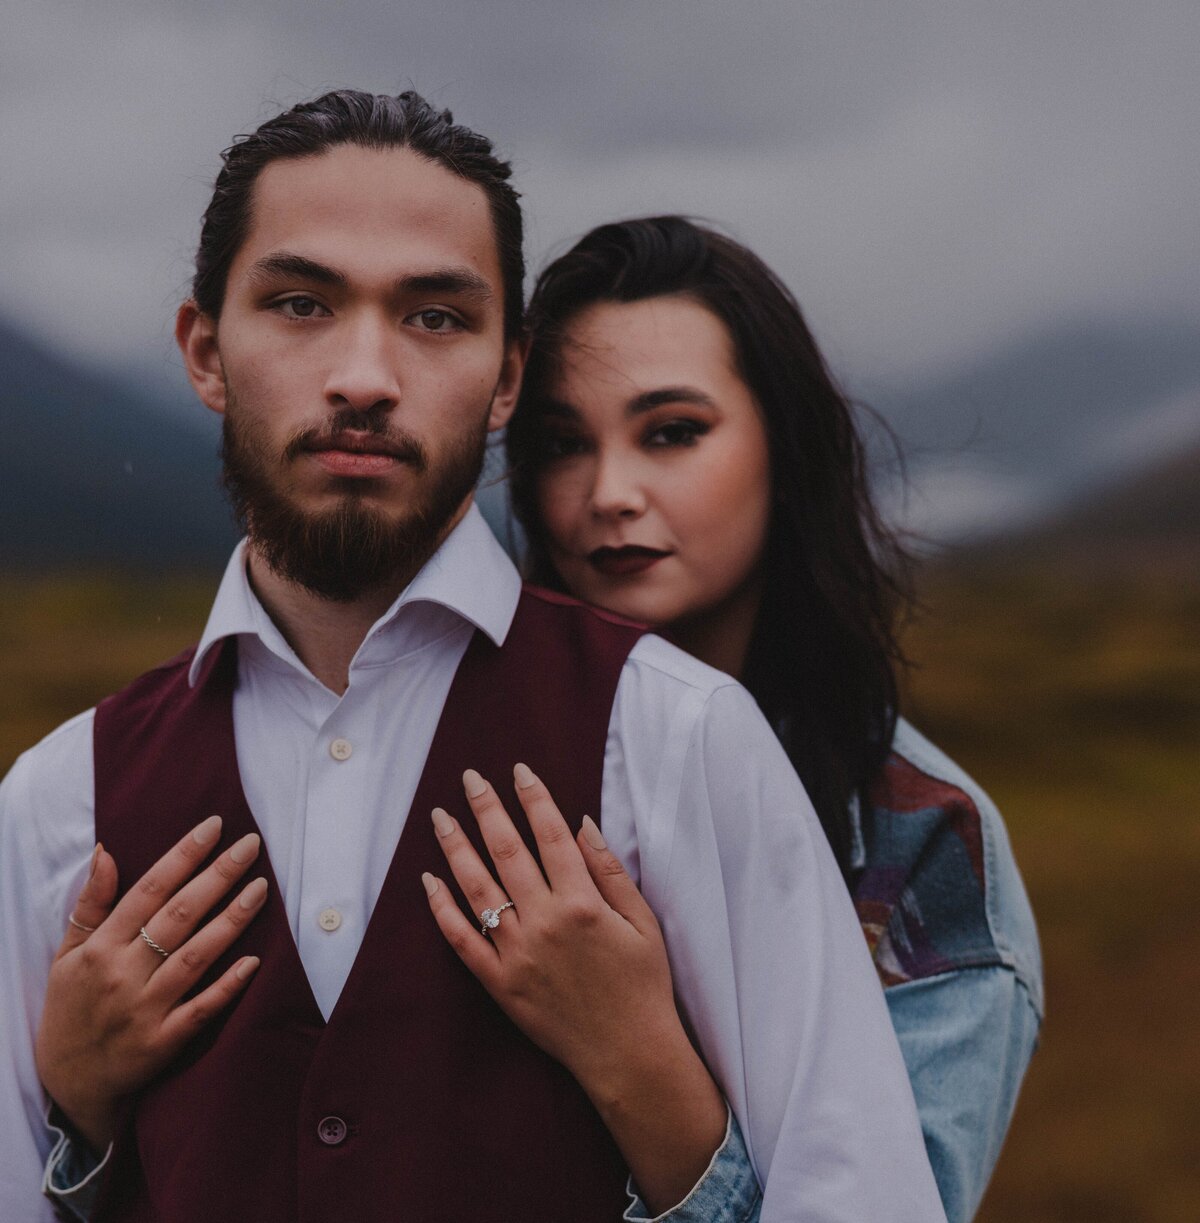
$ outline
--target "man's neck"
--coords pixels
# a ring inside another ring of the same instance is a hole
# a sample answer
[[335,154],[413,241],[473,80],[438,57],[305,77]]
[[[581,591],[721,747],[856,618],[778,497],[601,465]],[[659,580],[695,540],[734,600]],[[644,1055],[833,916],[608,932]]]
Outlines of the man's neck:
[[[290,646],[319,682],[340,696],[348,688],[350,664],[374,624],[380,619],[423,567],[424,562],[410,571],[399,572],[387,583],[371,588],[352,600],[338,601],[327,599],[290,580],[272,569],[252,540],[248,549],[248,577],[256,596]],[[472,501],[468,498],[439,534],[428,555],[433,554],[466,513]]]
[[369,591],[352,601],[334,601],[324,598],[285,578],[271,568],[252,544],[248,550],[248,575],[255,594],[281,633],[300,659],[320,682],[340,696],[348,688],[350,663],[370,629],[394,602],[408,581],[398,581]]

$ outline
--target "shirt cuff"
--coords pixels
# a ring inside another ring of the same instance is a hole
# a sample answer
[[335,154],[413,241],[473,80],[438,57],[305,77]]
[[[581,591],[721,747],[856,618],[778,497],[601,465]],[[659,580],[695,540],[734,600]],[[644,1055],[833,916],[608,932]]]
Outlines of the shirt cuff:
[[756,1223],[759,1217],[762,1196],[739,1125],[731,1110],[727,1110],[727,1126],[724,1140],[713,1156],[705,1172],[684,1200],[667,1212],[651,1217],[631,1178],[626,1188],[632,1200],[623,1217],[626,1223]]
[[47,1158],[42,1183],[42,1192],[53,1204],[58,1217],[70,1223],[88,1223],[94,1211],[105,1169],[113,1152],[111,1143],[100,1158],[74,1129],[66,1115],[51,1101],[46,1114],[46,1125],[57,1134],[57,1139]]

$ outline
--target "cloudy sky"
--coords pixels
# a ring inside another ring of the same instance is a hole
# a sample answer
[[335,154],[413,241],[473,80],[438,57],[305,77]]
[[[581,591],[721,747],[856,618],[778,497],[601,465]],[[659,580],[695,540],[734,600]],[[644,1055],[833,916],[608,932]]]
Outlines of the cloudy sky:
[[514,162],[528,208],[533,266],[591,224],[620,215],[679,210],[719,220],[766,257],[795,289],[835,364],[856,390],[913,386],[966,369],[1001,348],[1060,325],[1200,325],[1200,5],[1194,0],[760,0],[739,6],[707,0],[600,0],[584,6],[548,0],[348,0],[336,5],[109,0],[103,3],[9,0],[0,34],[0,315],[88,359],[136,369],[149,380],[177,380],[168,321],[186,287],[199,218],[224,145],[283,107],[329,87],[417,88],[490,136]]

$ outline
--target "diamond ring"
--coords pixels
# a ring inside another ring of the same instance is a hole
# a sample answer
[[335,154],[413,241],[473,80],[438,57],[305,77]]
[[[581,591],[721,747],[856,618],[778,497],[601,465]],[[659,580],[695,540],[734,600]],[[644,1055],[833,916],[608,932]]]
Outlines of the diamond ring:
[[490,937],[490,931],[499,926],[501,915],[504,911],[511,908],[515,909],[515,902],[509,900],[495,909],[486,908],[480,913],[481,933],[486,937]]

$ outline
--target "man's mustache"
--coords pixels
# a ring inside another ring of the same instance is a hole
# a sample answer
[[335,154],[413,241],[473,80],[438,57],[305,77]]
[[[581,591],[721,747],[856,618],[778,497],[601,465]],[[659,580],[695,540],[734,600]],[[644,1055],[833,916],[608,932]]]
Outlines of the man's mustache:
[[404,430],[393,428],[386,413],[344,409],[336,414],[323,426],[303,430],[293,436],[284,449],[284,461],[293,460],[305,452],[329,449],[347,449],[375,453],[386,453],[412,466],[419,472],[428,468],[428,455],[419,440]]

